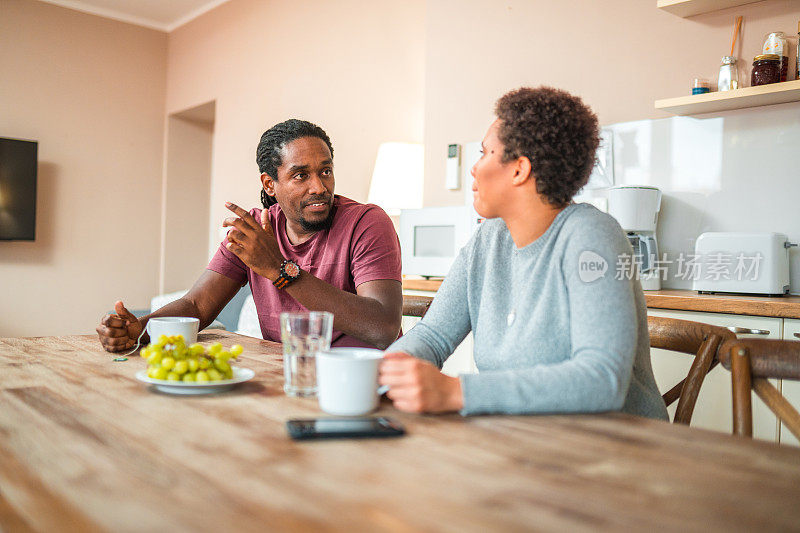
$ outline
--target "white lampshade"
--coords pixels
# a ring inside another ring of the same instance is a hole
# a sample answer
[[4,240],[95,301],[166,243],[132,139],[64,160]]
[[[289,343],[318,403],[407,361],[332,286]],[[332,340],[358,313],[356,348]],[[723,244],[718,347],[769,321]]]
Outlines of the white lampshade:
[[423,184],[423,144],[415,143],[388,142],[380,144],[375,164],[368,197],[368,202],[381,206],[390,216],[399,215],[401,209],[422,208]]

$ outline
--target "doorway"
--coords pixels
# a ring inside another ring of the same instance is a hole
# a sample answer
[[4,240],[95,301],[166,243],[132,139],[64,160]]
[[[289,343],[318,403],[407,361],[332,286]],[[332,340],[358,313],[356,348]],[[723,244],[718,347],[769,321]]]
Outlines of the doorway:
[[161,271],[159,278],[160,293],[189,289],[208,264],[208,222],[210,215],[210,195],[212,164],[212,153],[215,117],[215,102],[212,101],[168,116],[167,128],[165,174],[162,209]]

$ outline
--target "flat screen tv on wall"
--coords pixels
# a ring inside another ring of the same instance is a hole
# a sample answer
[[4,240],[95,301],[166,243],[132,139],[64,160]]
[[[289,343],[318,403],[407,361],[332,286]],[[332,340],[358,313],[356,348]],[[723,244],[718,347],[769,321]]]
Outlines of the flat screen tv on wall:
[[37,142],[5,138],[0,138],[0,240],[11,240],[34,241],[35,237],[37,175]]

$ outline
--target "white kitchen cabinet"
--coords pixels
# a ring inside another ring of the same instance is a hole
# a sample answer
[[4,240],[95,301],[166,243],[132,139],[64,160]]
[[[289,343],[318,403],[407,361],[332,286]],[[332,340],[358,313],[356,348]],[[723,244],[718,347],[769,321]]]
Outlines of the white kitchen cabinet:
[[[453,376],[466,373],[478,373],[473,358],[473,336],[470,332],[449,358],[448,358],[443,367],[442,372],[448,375]],[[402,327],[404,332],[408,332],[420,319],[417,317],[410,317],[404,316],[402,320]],[[435,296],[436,292],[412,290],[404,290],[402,294],[424,296]]]
[[[718,364],[706,377],[697,400],[691,423],[692,427],[714,430],[730,434],[732,430],[732,392],[730,372]],[[658,309],[648,309],[648,315],[694,321],[725,327],[731,326],[768,331],[766,335],[737,335],[741,338],[751,337],[781,339],[783,332],[783,319],[779,318],[685,311],[677,311]],[[692,361],[692,356],[677,352],[658,349],[651,349],[651,358],[654,374],[660,391],[666,391],[686,376]],[[778,420],[753,392],[753,434],[754,438],[778,442]],[[676,402],[669,409],[671,419],[677,406]]]
[[[791,405],[800,411],[800,381],[788,380],[782,380],[782,393]],[[784,339],[789,340],[800,340],[795,334],[800,335],[800,320],[796,319],[784,319]],[[781,424],[779,439],[781,444],[800,446],[798,439],[787,429]]]

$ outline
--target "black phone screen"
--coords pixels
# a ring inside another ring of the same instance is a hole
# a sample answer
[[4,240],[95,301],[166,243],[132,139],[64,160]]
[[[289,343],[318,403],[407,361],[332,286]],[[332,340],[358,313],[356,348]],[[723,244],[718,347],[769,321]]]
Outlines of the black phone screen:
[[386,417],[361,417],[357,418],[332,418],[310,419],[293,419],[286,422],[287,429],[291,438],[298,440],[328,438],[360,438],[401,436],[406,432],[400,423]]

